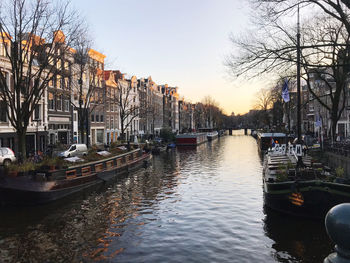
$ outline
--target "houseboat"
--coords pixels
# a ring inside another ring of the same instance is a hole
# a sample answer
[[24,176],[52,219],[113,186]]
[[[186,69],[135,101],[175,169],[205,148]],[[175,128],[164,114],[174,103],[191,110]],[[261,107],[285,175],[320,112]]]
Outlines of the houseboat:
[[55,201],[74,194],[111,181],[121,175],[127,173],[132,170],[145,166],[151,160],[151,153],[144,153],[141,149],[137,149],[121,155],[115,156],[105,159],[73,166],[66,169],[43,171],[37,171],[34,175],[30,175],[14,177],[4,176],[0,177],[0,205],[38,205]]
[[176,136],[176,145],[179,146],[196,146],[205,142],[207,142],[207,134],[205,133],[191,133],[187,134],[180,134]]
[[208,132],[207,135],[207,140],[210,141],[214,140],[218,138],[218,132],[216,131],[212,131],[214,132]]
[[214,140],[218,138],[219,134],[215,128],[199,128],[199,132],[202,133],[206,133],[207,135],[207,140],[210,141]]
[[323,218],[332,207],[338,204],[346,202],[350,202],[350,184],[336,183],[328,168],[324,167],[319,163],[313,163],[310,156],[302,156],[303,167],[297,169],[297,157],[293,154],[270,151],[266,155],[264,160],[263,181],[264,203],[269,208],[288,214],[299,216],[314,218]]
[[257,140],[258,148],[259,152],[264,152],[268,150],[274,143],[279,144],[285,144],[292,139],[287,135],[284,133],[259,133],[261,132],[257,133]]

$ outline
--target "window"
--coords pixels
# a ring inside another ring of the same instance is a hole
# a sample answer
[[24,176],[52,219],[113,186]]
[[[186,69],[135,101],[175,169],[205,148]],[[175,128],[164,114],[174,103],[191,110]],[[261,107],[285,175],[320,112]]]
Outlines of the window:
[[100,115],[100,122],[103,122],[104,120],[104,116],[102,115]]
[[55,86],[53,84],[53,79],[51,78],[48,83],[49,88],[50,87],[51,87]]
[[55,110],[55,106],[54,97],[53,93],[49,92],[49,99],[48,104],[49,110]]
[[103,143],[104,134],[104,130],[102,129],[97,129],[96,131],[96,135],[97,143]]
[[71,146],[72,147],[68,150],[70,151],[72,151],[76,150],[76,145],[75,145]]
[[114,118],[115,117],[111,116],[110,123],[110,128],[113,129],[114,129]]
[[68,78],[64,78],[63,80],[62,78],[63,84],[63,88],[65,89],[69,89],[69,79]]
[[41,119],[40,108],[41,110],[41,105],[37,104],[36,106],[35,104],[34,115],[34,120],[39,120]]
[[96,122],[99,122],[99,116],[101,115],[97,114],[96,114],[95,118],[96,116]]
[[56,78],[56,88],[61,88],[61,76],[57,75]]
[[57,69],[61,69],[61,61],[59,58],[57,61]]
[[62,111],[62,95],[58,95],[57,97],[56,104],[56,109],[60,111]]
[[107,115],[106,117],[106,128],[109,129],[110,127],[109,117]]
[[7,105],[5,101],[0,101],[0,122],[7,122],[7,114],[6,112],[7,108],[6,110]]
[[94,122],[95,121],[95,117],[94,114],[91,114],[91,121]]
[[70,108],[70,101],[69,100],[65,100],[64,103],[64,110],[65,112],[69,112]]

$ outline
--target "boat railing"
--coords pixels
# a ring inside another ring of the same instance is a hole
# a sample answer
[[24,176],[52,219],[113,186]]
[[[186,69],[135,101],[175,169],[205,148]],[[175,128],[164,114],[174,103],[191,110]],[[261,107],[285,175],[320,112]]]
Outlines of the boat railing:
[[111,156],[105,159],[79,164],[60,170],[49,171],[47,175],[53,179],[53,180],[58,179],[73,179],[77,177],[92,175],[103,171],[121,167],[125,164],[131,162],[139,157],[143,154],[142,150],[139,148],[132,151],[118,155]]

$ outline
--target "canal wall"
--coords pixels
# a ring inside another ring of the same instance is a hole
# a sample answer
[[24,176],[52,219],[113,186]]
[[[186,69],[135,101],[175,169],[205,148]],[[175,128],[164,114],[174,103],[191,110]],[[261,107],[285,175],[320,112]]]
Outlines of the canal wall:
[[345,156],[333,153],[334,152],[327,152],[326,150],[325,155],[326,156],[328,165],[332,168],[335,169],[338,167],[343,167],[344,169],[344,175],[345,177],[350,179],[350,157]]

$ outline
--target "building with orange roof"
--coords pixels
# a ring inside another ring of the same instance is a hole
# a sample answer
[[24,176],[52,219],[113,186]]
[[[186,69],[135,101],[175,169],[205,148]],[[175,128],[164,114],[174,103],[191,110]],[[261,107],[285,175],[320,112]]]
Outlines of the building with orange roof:
[[120,121],[119,120],[119,109],[117,100],[118,94],[118,84],[116,80],[116,75],[119,73],[109,70],[104,71],[104,76],[106,89],[105,96],[106,96],[105,101],[105,115],[106,139],[106,143],[109,144],[117,140],[120,134],[119,125]]

